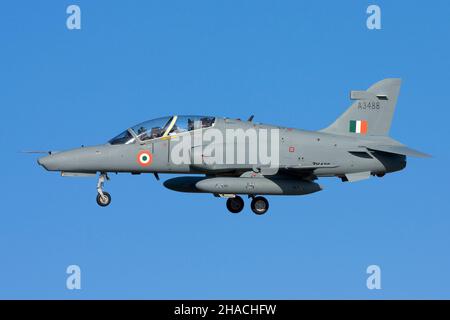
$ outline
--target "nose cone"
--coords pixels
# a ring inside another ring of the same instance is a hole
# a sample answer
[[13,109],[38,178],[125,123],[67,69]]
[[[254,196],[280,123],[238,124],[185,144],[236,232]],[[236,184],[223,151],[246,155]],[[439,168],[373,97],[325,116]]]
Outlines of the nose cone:
[[48,155],[49,156],[42,157],[37,160],[38,164],[45,168],[46,170],[51,171],[58,171],[65,170],[65,169],[67,165],[70,161],[70,155],[66,153],[68,152],[63,152],[61,153],[56,153]]
[[45,168],[47,170],[52,170],[49,168],[51,168],[55,165],[51,163],[54,162],[51,155],[43,157],[42,157],[37,160],[38,164]]
[[51,154],[47,156],[38,159],[38,164],[45,168],[46,170],[51,171],[80,172],[94,172],[103,170],[105,161],[109,157],[105,146],[97,146],[95,147],[85,147]]

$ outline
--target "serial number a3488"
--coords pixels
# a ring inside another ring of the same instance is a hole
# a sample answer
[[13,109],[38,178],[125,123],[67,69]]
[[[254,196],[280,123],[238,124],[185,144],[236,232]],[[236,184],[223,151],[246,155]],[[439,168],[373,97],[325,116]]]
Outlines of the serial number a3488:
[[362,101],[358,102],[358,109],[361,110],[379,110],[380,108],[380,102],[378,101]]

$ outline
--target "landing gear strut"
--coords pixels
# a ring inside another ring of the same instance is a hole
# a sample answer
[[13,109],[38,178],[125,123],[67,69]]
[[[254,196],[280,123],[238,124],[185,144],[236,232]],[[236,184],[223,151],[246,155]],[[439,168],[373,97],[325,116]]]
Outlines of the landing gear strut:
[[96,199],[98,205],[102,207],[104,207],[108,206],[111,202],[111,196],[108,192],[104,191],[103,192],[103,187],[105,180],[109,180],[109,176],[105,173],[101,173],[98,180],[97,187],[97,191],[98,193]]

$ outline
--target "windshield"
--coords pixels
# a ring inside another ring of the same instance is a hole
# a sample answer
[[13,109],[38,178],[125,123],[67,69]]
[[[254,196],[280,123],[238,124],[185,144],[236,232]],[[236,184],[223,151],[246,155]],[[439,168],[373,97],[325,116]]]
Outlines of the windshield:
[[109,141],[109,143],[113,145],[124,144],[128,144],[133,143],[135,139],[132,135],[128,130],[126,130]]
[[213,126],[215,122],[215,118],[206,116],[194,116],[172,116],[159,118],[140,123],[123,132],[109,141],[110,144],[127,144],[134,143],[135,139],[134,134],[141,141],[159,138],[164,136],[173,135],[198,129],[207,128]]
[[172,122],[173,117],[162,117],[164,118],[159,118],[147,121],[139,124],[131,128],[141,141],[143,141],[158,138],[162,136]]

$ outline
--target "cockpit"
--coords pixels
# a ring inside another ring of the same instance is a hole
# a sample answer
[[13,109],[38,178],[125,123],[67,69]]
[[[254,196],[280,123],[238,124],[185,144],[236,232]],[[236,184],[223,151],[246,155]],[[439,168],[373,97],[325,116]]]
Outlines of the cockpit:
[[178,134],[204,128],[212,127],[215,122],[215,117],[203,116],[181,116],[173,115],[175,116],[164,117],[151,120],[138,124],[126,130],[109,141],[109,143],[113,145],[124,144],[130,144],[136,142],[136,140],[143,142],[150,140]]

